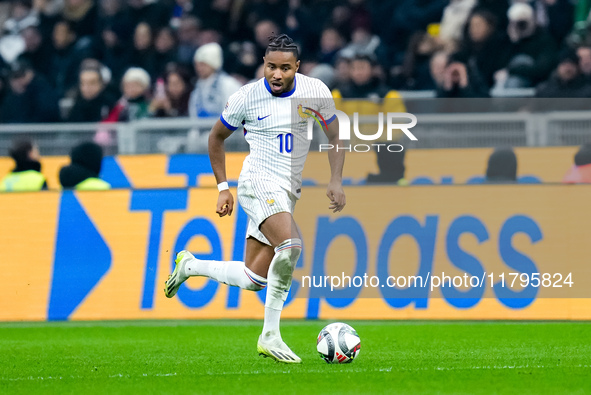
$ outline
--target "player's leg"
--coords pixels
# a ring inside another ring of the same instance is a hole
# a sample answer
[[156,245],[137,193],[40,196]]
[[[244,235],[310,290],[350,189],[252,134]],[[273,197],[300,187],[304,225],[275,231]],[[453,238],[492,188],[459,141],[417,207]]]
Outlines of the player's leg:
[[[182,283],[191,276],[204,276],[226,284],[240,287],[244,289],[256,291],[263,289],[267,283],[266,277],[268,268],[274,255],[273,248],[267,245],[268,241],[259,230],[259,225],[269,214],[261,211],[260,197],[256,196],[250,180],[246,179],[239,182],[238,191],[238,201],[248,215],[246,258],[247,263],[238,261],[216,261],[195,259],[195,257],[187,251],[182,251],[177,254],[175,269],[166,282],[165,295],[170,298],[175,295]],[[286,207],[279,210],[289,210],[287,201],[280,200]]]
[[274,254],[267,275],[267,290],[263,331],[259,339],[258,346],[259,353],[282,362],[293,363],[298,363],[302,360],[291,351],[281,338],[280,329],[280,316],[291,285],[293,271],[301,252],[301,240],[291,214],[287,212],[280,212],[269,217],[259,226],[260,230],[274,248]]
[[252,236],[248,236],[246,241],[245,260],[245,266],[255,274],[266,279],[269,268],[270,265],[275,253],[273,247],[258,240]]
[[233,286],[237,286],[246,290],[258,291],[264,288],[267,284],[267,272],[274,254],[273,248],[249,236],[247,242],[245,258],[245,262],[239,261],[218,261],[197,259],[189,251],[182,251],[177,254],[175,269],[166,282],[165,295],[170,298],[175,295],[182,283],[192,276],[198,276],[207,277],[222,283]]

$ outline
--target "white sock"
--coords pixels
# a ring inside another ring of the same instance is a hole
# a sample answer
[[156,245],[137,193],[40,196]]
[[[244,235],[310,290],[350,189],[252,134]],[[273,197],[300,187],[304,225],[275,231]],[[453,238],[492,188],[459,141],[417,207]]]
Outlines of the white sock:
[[210,278],[222,283],[233,286],[237,286],[243,289],[257,291],[263,289],[267,284],[267,279],[256,274],[246,267],[244,262],[238,261],[219,261],[192,259],[185,266],[185,275],[190,276],[202,276]]
[[301,252],[301,239],[294,238],[285,240],[275,248],[275,254],[269,268],[268,277],[267,281],[268,285],[265,307],[265,313],[263,331],[263,337],[267,338],[274,337],[281,337],[279,327],[281,313],[291,285],[293,271]]
[[277,338],[277,337],[281,338],[279,326],[280,326],[280,322],[281,310],[276,310],[272,308],[265,306],[264,323],[262,334],[265,339]]

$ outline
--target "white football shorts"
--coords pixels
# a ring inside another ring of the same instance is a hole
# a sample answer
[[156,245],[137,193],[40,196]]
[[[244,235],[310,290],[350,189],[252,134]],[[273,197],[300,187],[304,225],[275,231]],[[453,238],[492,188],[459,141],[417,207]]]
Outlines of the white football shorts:
[[259,229],[260,226],[263,221],[273,215],[282,212],[287,212],[293,215],[294,210],[297,199],[295,195],[271,181],[267,180],[240,179],[237,191],[238,201],[248,216],[247,238],[252,237],[270,246],[271,244]]

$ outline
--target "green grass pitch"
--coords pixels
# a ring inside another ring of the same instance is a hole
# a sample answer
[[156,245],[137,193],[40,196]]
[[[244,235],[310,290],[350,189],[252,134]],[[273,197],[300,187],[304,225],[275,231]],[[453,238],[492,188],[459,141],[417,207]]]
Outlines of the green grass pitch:
[[238,394],[263,393],[288,394],[353,393],[357,394],[378,393],[447,393],[451,394],[506,393],[529,394],[591,393],[591,322],[586,322],[347,321],[361,336],[361,351],[357,360],[347,365],[328,365],[316,354],[316,336],[327,321],[284,321],[281,326],[284,339],[303,360],[302,365],[285,365],[257,356],[256,341],[262,326],[260,321],[188,321],[81,322],[51,323],[0,323],[0,394],[7,394],[148,394],[229,393]]

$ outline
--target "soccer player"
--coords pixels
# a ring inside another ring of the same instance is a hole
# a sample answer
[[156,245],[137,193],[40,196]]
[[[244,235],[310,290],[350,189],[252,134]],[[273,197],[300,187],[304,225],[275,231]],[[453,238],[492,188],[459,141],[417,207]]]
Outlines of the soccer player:
[[[326,120],[327,127],[323,128],[331,144],[335,147],[340,144],[337,123],[331,123],[336,117],[331,111],[335,107],[329,90],[320,80],[297,73],[300,64],[298,50],[292,39],[285,34],[271,37],[264,59],[264,78],[244,86],[231,96],[220,118],[213,127],[209,139],[209,152],[211,164],[218,184],[219,195],[216,210],[220,217],[233,214],[234,199],[228,188],[226,175],[224,141],[243,123],[250,153],[245,159],[238,183],[238,199],[249,218],[246,243],[245,262],[230,261],[226,262],[199,260],[187,251],[177,253],[175,269],[166,282],[165,295],[170,298],[175,295],[181,284],[190,276],[204,276],[223,283],[255,291],[267,288],[263,329],[257,344],[259,354],[284,363],[300,363],[301,359],[283,342],[280,332],[280,315],[291,285],[292,274],[302,249],[301,239],[292,215],[296,201],[301,193],[301,177],[310,142],[307,138],[307,118],[314,113]],[[326,193],[330,201],[329,208],[335,212],[342,211],[346,201],[342,185],[342,171],[345,151],[330,150],[328,156],[331,169],[331,177]]]

